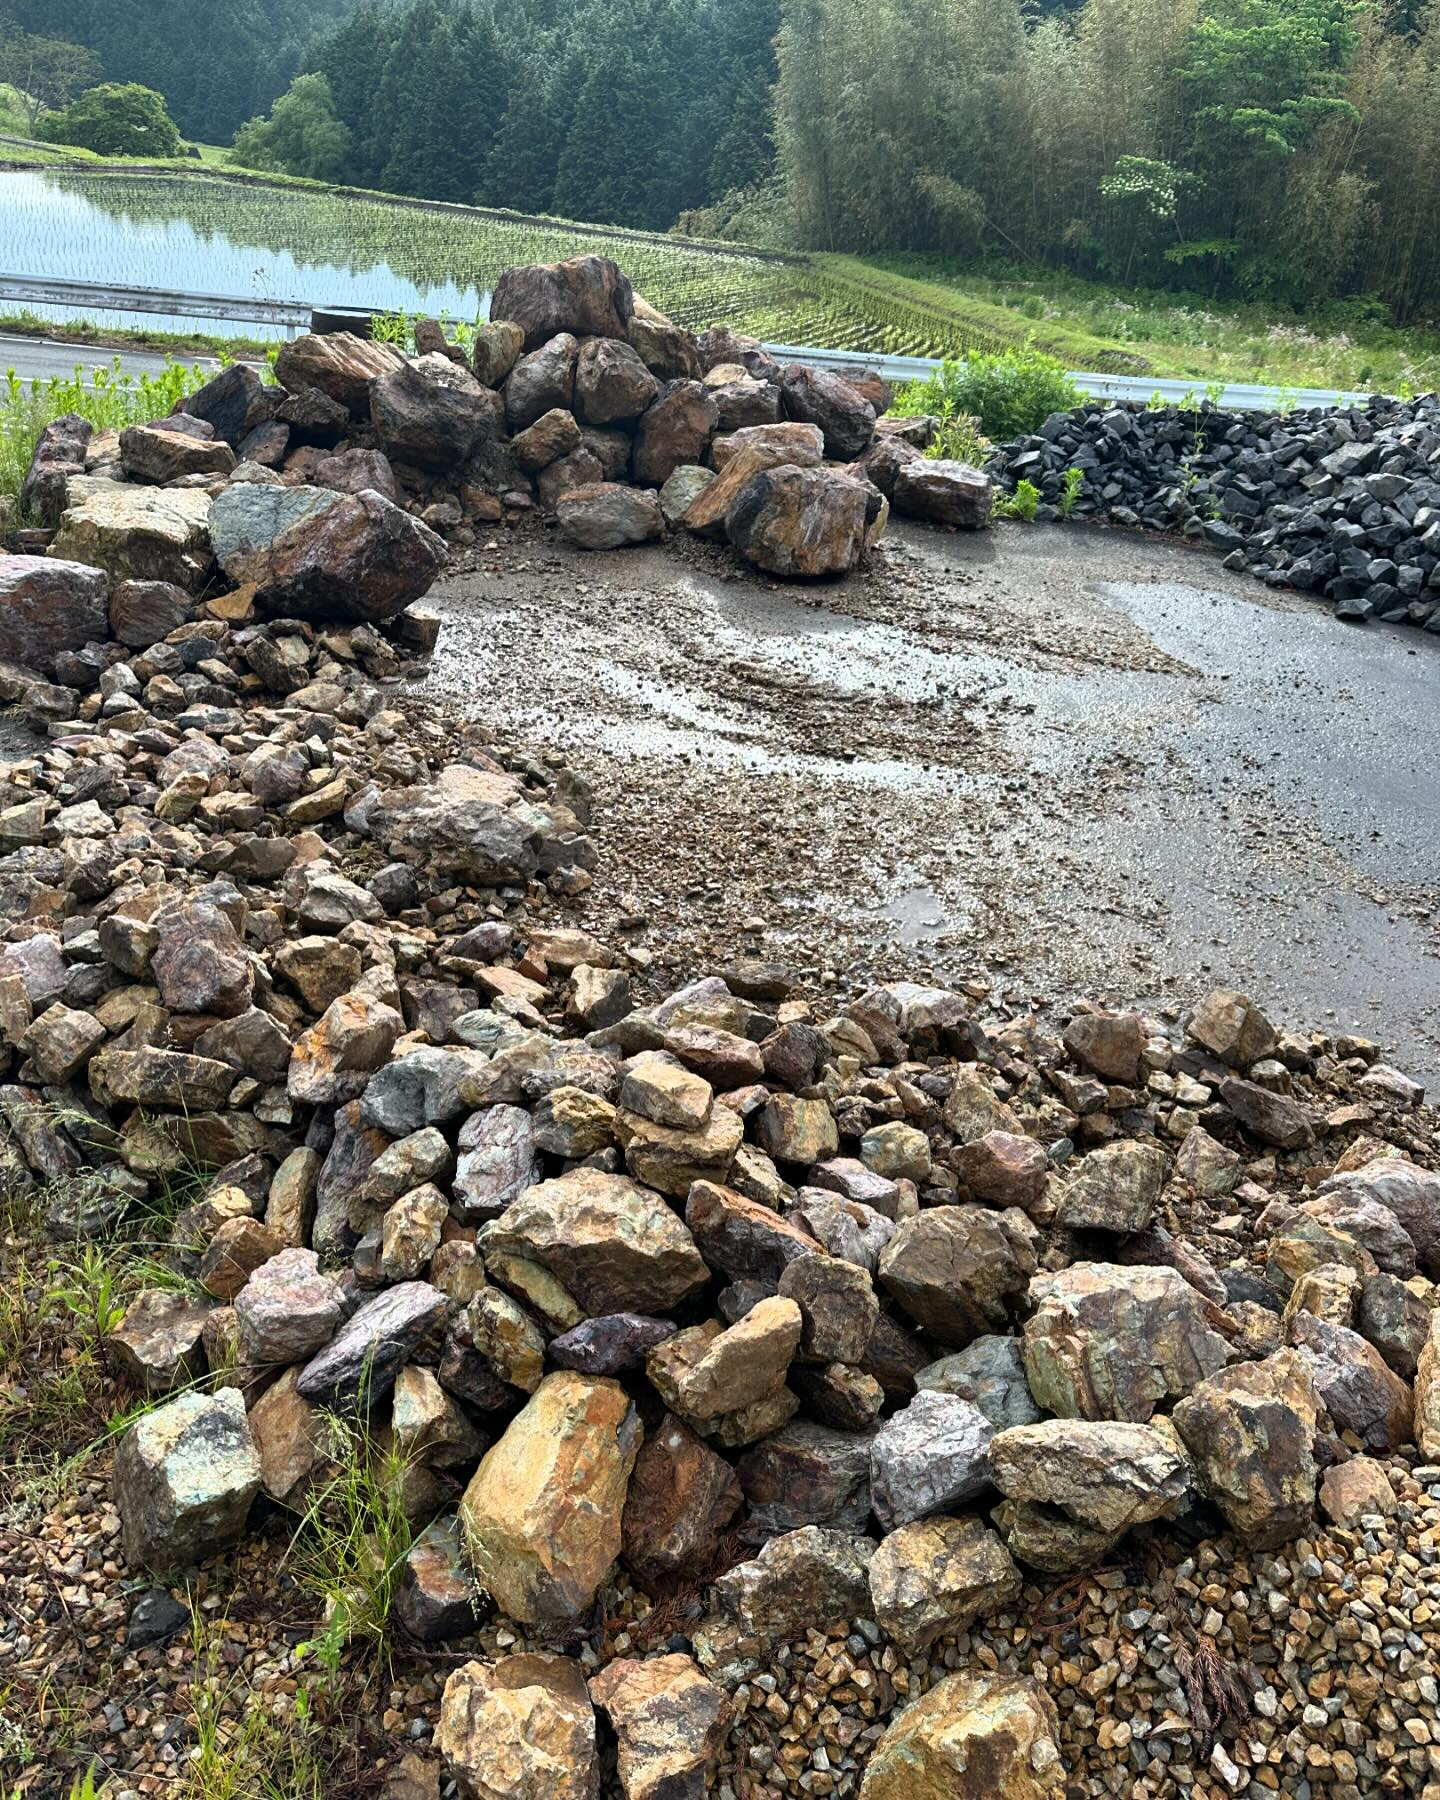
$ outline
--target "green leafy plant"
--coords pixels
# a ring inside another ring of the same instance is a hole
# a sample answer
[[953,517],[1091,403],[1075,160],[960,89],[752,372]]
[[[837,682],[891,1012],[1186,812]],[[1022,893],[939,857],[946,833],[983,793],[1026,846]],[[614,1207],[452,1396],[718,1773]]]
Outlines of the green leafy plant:
[[1028,345],[991,355],[971,355],[964,363],[948,362],[927,378],[905,386],[892,409],[905,416],[933,414],[945,421],[967,415],[978,419],[980,428],[989,439],[1002,441],[1034,433],[1051,414],[1070,410],[1081,403],[1082,395],[1059,362]]
[[957,461],[976,467],[983,467],[994,447],[980,430],[978,421],[967,415],[959,415],[953,418],[940,418],[934,439],[924,452],[925,458]]
[[1058,510],[1062,519],[1070,520],[1079,499],[1084,483],[1084,471],[1072,465],[1065,470],[1063,480],[1063,489],[1058,501]]
[[992,517],[1011,519],[1033,524],[1042,497],[1039,488],[1029,481],[1022,478],[1011,495],[997,489],[992,504]]

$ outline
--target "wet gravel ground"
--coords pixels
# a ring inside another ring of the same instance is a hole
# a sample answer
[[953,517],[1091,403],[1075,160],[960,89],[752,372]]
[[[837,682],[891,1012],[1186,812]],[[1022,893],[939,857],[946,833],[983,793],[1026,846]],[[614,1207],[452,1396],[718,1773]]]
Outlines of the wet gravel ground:
[[758,953],[844,992],[884,975],[987,984],[1017,1005],[1059,1003],[1081,994],[1182,1006],[1219,981],[1252,989],[1279,1023],[1365,1032],[1418,1078],[1440,1079],[1440,786],[1436,766],[1440,641],[1408,629],[1340,624],[1314,603],[1224,572],[1208,553],[1119,532],[1009,524],[978,538],[901,525],[863,571],[831,585],[781,585],[741,568],[728,550],[692,542],[587,556],[532,525],[462,553],[433,597],[447,624],[429,687],[521,742],[560,745],[593,786],[601,866],[585,903],[587,923],[649,953],[658,982]]

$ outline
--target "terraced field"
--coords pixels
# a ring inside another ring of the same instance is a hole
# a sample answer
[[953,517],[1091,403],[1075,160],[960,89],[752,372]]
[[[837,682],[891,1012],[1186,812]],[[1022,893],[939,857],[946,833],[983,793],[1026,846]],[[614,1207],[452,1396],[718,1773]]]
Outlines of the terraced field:
[[[468,322],[482,316],[497,276],[513,263],[553,260],[593,249],[613,254],[649,301],[693,329],[720,322],[771,341],[939,356],[1000,348],[1028,336],[1078,366],[1142,373],[1145,359],[1096,338],[1035,327],[1004,308],[875,271],[849,259],[789,256],[601,226],[198,173],[27,170],[0,171],[0,215],[11,228],[3,273],[283,300],[437,313]],[[169,328],[182,330],[196,322],[176,319]]]

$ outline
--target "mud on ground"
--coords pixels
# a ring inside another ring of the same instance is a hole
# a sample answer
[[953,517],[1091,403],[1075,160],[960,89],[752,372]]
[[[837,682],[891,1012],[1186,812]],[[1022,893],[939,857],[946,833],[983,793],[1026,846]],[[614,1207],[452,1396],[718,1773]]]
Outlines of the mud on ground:
[[1377,625],[1347,627],[1316,603],[1223,571],[1207,552],[1118,532],[1009,524],[978,538],[901,525],[859,574],[822,586],[780,585],[741,567],[728,550],[691,541],[600,555],[572,551],[539,527],[504,531],[460,557],[432,598],[446,617],[440,655],[427,687],[520,740],[561,746],[594,786],[601,863],[584,921],[652,954],[658,980],[761,953],[843,992],[884,976],[988,983],[1019,1006],[1088,994],[1181,1005],[1218,981],[1248,987],[1288,1026],[1325,1024],[1374,1036],[1414,1075],[1440,1079],[1440,785],[1434,772],[1440,639]]

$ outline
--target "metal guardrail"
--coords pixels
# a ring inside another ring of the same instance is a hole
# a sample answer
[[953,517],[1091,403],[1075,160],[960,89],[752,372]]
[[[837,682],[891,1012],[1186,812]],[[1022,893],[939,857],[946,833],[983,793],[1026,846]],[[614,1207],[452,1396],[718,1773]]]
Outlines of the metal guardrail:
[[[130,312],[267,324],[287,332],[342,329],[373,317],[378,308],[320,308],[304,302],[201,295],[177,290],[150,290],[0,274],[0,303],[70,307],[87,311]],[[763,347],[779,360],[835,369],[871,369],[895,385],[922,378],[944,366],[938,359],[769,343]],[[1287,389],[1248,383],[1225,383],[1218,392],[1219,404],[1237,410],[1274,411],[1283,406],[1303,410],[1363,405],[1368,395],[1333,389]],[[1206,392],[1203,382],[1071,370],[1070,377],[1090,398],[1145,402],[1157,396],[1171,404]]]
[[[872,369],[893,385],[923,378],[943,367],[942,360],[768,343],[763,347],[779,360],[836,369]],[[1246,383],[1224,383],[1217,397],[1220,405],[1236,410],[1274,411],[1282,406],[1302,410],[1363,405],[1370,395],[1335,389],[1293,389]],[[1070,377],[1090,398],[1145,402],[1157,395],[1169,403],[1206,394],[1206,385],[1203,381],[1071,371]]]
[[135,313],[209,319],[233,323],[261,323],[289,332],[336,328],[343,322],[367,321],[376,309],[316,307],[306,302],[206,295],[186,291],[107,286],[68,280],[0,274],[0,301],[25,306],[36,305],[66,307],[89,312]]

